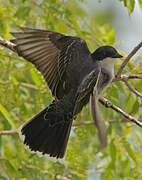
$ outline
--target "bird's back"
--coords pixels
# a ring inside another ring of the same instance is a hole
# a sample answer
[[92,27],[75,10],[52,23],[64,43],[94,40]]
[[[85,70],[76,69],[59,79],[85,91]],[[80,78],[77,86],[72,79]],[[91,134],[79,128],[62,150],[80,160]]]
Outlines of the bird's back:
[[67,73],[69,80],[68,82],[70,82],[70,88],[72,88],[79,87],[79,86],[85,77],[92,71],[98,67],[98,63],[92,59],[91,54],[87,53],[83,52],[85,53],[79,54],[78,55],[78,56],[69,64],[67,69]]

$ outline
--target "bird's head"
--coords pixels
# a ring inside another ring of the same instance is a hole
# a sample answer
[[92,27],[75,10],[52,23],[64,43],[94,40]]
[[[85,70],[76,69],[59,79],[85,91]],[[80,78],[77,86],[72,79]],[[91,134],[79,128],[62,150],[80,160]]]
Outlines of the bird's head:
[[115,48],[111,46],[102,46],[98,48],[92,53],[92,56],[95,61],[96,60],[101,61],[107,58],[122,58],[123,56],[119,54]]

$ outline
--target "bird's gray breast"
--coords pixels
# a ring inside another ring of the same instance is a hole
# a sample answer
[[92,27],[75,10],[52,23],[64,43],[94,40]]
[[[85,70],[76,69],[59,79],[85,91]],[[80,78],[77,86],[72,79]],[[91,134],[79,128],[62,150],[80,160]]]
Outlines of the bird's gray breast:
[[97,86],[98,92],[99,95],[107,86],[111,81],[113,77],[113,74],[106,70],[107,69],[101,68],[101,71],[98,83],[98,88]]

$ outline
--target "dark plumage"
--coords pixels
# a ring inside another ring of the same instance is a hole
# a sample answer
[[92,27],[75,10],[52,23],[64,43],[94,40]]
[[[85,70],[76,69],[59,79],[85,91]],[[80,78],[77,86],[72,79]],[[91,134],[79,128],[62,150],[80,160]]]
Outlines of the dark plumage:
[[[22,133],[25,137],[24,144],[28,145],[32,151],[39,151],[45,154],[58,158],[62,158],[65,153],[70,132],[72,124],[73,116],[77,114],[82,110],[83,106],[89,102],[90,96],[93,92],[94,87],[96,86],[99,88],[98,95],[111,80],[112,76],[111,72],[108,73],[104,66],[99,63],[104,59],[110,57],[115,58],[119,58],[121,57],[114,48],[109,46],[105,46],[98,48],[95,52],[91,54],[89,50],[85,41],[80,38],[76,37],[67,36],[63,34],[58,33],[44,30],[40,30],[27,28],[21,28],[23,32],[18,32],[12,33],[15,38],[12,42],[16,44],[16,46],[19,56],[21,56],[33,64],[41,72],[45,79],[55,99],[50,105],[37,115],[29,121],[23,125],[22,129]],[[103,80],[100,79],[101,76]]]

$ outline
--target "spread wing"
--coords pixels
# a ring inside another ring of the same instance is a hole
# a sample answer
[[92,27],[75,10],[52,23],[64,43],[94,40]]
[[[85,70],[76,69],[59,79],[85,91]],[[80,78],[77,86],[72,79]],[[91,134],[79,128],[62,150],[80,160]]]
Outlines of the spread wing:
[[95,69],[84,78],[81,84],[78,89],[76,96],[76,99],[74,111],[74,115],[78,114],[82,109],[84,105],[86,105],[89,101],[91,93],[92,95],[93,93],[93,89],[96,89],[100,75],[101,70],[99,67]]
[[84,52],[90,53],[86,44],[85,41],[77,37],[67,36],[63,34],[58,33],[45,30],[34,29],[26,28],[21,28],[23,32],[15,32],[11,34],[15,37],[15,39],[11,41],[16,44],[17,50],[19,55],[23,57],[28,61],[35,65],[36,68],[41,72],[45,79],[48,85],[52,92],[52,95],[59,99],[69,92],[68,82],[68,78],[66,73],[67,65],[74,59],[72,58],[77,58],[78,53]]

